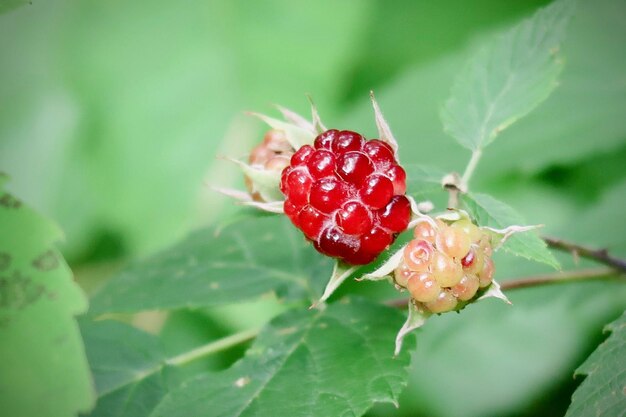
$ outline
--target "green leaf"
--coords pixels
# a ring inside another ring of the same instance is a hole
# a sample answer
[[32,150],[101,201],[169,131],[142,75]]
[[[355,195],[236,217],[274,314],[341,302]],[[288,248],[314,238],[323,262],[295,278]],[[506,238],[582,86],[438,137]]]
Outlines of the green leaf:
[[[487,226],[502,229],[512,225],[525,225],[525,221],[513,208],[502,202],[486,194],[474,193],[462,195],[462,199],[471,216],[482,226]],[[504,250],[512,254],[549,265],[556,269],[560,268],[559,263],[547,247],[546,243],[536,234],[532,232],[525,232],[512,235],[506,242],[504,246]]]
[[441,114],[445,130],[453,136],[463,146],[471,150],[481,150],[491,143],[500,132],[528,113],[548,97],[557,85],[557,79],[563,67],[563,61],[558,53],[561,43],[565,37],[565,30],[573,9],[573,0],[557,0],[552,5],[540,10],[531,18],[524,21],[478,51],[455,81],[450,97],[446,102]]
[[28,0],[0,0],[0,14],[5,13],[23,5],[27,3],[32,3]]
[[110,320],[98,322],[90,322],[86,320],[80,323],[87,354],[95,381],[98,398],[96,407],[89,415],[93,417],[145,417],[168,391],[164,367],[165,356],[158,338],[120,322]]
[[178,244],[142,262],[135,264],[108,282],[93,298],[90,313],[99,314],[107,312],[132,312],[151,309],[172,309],[184,307],[217,306],[248,300],[273,292],[281,298],[292,301],[317,300],[326,279],[330,276],[331,264],[329,259],[318,254],[294,226],[283,215],[265,218],[255,218],[228,225],[216,235],[216,228],[205,229],[194,233]]
[[93,405],[94,395],[82,341],[74,317],[87,309],[86,297],[73,281],[71,272],[55,246],[62,237],[62,233],[55,225],[26,206],[10,194],[3,191],[4,178],[0,175],[0,354],[2,361],[0,368],[0,408],[4,415],[15,417],[69,417],[90,409]]
[[[626,71],[626,54],[622,53],[623,45],[617,40],[626,38],[626,27],[623,23],[624,3],[611,0],[599,0],[592,2],[579,2],[562,49],[568,60],[561,77],[561,84],[539,108],[503,132],[501,140],[495,141],[483,156],[472,181],[479,188],[508,173],[515,172],[531,175],[555,164],[570,164],[600,153],[613,153],[623,145],[626,134],[626,118],[621,117],[626,106],[626,85],[623,81],[623,75]],[[463,51],[444,55],[436,60],[412,67],[385,88],[376,91],[377,98],[400,146],[402,160],[427,164],[443,168],[447,172],[460,170],[467,162],[467,150],[454,145],[456,141],[442,131],[438,107],[449,95],[450,86],[463,63]],[[374,137],[376,130],[372,120],[370,103],[363,98],[341,121],[340,126],[361,126],[366,136]]]
[[406,372],[414,339],[408,339],[411,343],[403,353],[394,359],[393,354],[395,332],[403,320],[402,314],[396,310],[362,300],[349,300],[330,305],[324,310],[293,310],[278,317],[262,332],[242,360],[226,371],[200,377],[186,383],[168,395],[152,414],[153,417],[166,417],[210,415],[216,417],[251,415],[268,416],[281,415],[293,417],[361,415],[376,402],[395,402],[405,384]]
[[612,332],[611,336],[596,349],[591,355],[576,371],[576,375],[586,375],[585,379],[572,396],[572,403],[565,417],[583,417],[587,416],[606,417],[622,415],[626,409],[626,373],[624,367],[624,359],[626,355],[626,311],[620,318],[607,326],[604,330]]

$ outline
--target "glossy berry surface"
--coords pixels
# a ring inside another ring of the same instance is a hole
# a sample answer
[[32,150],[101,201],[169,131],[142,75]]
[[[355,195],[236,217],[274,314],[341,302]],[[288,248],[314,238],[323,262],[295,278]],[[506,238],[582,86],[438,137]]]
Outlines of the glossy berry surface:
[[433,313],[441,313],[460,308],[480,295],[479,290],[487,287],[492,283],[495,270],[491,256],[492,252],[490,236],[468,220],[464,219],[449,223],[425,216],[416,222],[413,232],[414,238],[404,247],[402,260],[395,270],[393,275],[396,285],[408,290],[414,303],[418,304],[424,309]]
[[366,264],[372,261],[393,242],[396,236],[407,228],[411,215],[410,202],[404,195],[406,188],[406,172],[399,165],[390,146],[381,140],[367,140],[356,132],[331,129],[322,133],[315,140],[313,146],[305,145],[296,151],[281,176],[281,190],[285,196],[285,213],[313,244],[319,252],[354,265]]

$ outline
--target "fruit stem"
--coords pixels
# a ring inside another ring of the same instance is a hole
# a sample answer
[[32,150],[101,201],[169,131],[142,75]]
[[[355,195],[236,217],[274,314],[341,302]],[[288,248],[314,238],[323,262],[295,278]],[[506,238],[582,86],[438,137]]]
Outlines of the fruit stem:
[[198,347],[194,349],[171,358],[167,359],[165,363],[172,366],[181,366],[200,358],[222,351],[255,338],[258,334],[261,328],[253,328],[236,333],[217,340]]
[[[621,273],[613,268],[604,267],[600,268],[596,268],[546,274],[520,278],[508,280],[501,283],[501,290],[505,291],[536,286],[573,282],[587,280],[593,280],[610,278],[614,278]],[[392,307],[401,308],[405,308],[408,304],[409,298],[388,300],[385,304]]]
[[582,257],[597,261],[597,262],[611,267],[622,272],[626,273],[626,260],[621,259],[610,255],[607,249],[597,249],[591,248],[560,239],[549,237],[543,237],[543,239],[549,247],[566,252],[570,253],[576,257]]
[[522,278],[502,282],[501,287],[502,291],[507,290],[543,285],[577,281],[615,277],[619,272],[612,268],[604,267],[599,268],[595,268],[571,271],[533,276],[532,277]]
[[463,192],[467,192],[469,188],[469,182],[475,170],[482,155],[482,149],[477,149],[472,152],[471,160],[470,159],[466,168],[462,176],[461,183],[461,188]]

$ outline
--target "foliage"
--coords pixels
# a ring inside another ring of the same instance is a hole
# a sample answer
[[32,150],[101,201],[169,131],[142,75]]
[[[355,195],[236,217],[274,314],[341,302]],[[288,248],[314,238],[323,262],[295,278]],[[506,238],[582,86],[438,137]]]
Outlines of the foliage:
[[[601,327],[623,310],[626,289],[620,279],[507,292],[514,306],[487,301],[469,305],[462,313],[432,317],[419,333],[410,335],[399,357],[393,358],[394,338],[404,314],[383,304],[395,294],[384,284],[348,281],[325,305],[307,309],[321,295],[332,268],[284,218],[248,214],[200,191],[203,176],[224,187],[240,180],[213,158],[216,153],[241,157],[258,128],[232,113],[277,102],[304,110],[296,92],[312,92],[329,127],[374,130],[365,92],[373,82],[382,109],[400,145],[400,157],[407,170],[409,195],[444,209],[448,195],[441,187],[442,176],[467,164],[469,148],[481,163],[465,171],[459,202],[479,224],[501,229],[512,224],[545,224],[539,231],[511,236],[496,256],[497,280],[591,267],[593,263],[550,251],[539,235],[561,237],[626,256],[622,203],[626,197],[624,95],[623,5],[617,1],[579,2],[558,0],[522,21],[515,13],[530,7],[483,0],[495,9],[491,22],[471,28],[473,12],[449,22],[462,2],[447,0],[440,6],[408,5],[405,9],[376,0],[300,5],[284,0],[192,2],[183,6],[169,2],[90,5],[73,0],[26,5],[0,16],[0,97],[13,104],[0,112],[0,164],[17,178],[11,185],[37,207],[59,219],[71,239],[65,249],[82,283],[97,257],[131,257],[165,247],[115,273],[92,295],[87,316],[78,320],[98,397],[92,416],[334,415],[407,416],[562,415],[569,404],[572,372],[596,346]],[[0,379],[0,408],[14,415],[47,415],[34,408],[46,403],[48,415],[88,414],[94,400],[75,317],[86,305],[56,248],[59,231],[23,206],[24,222],[0,210],[0,252],[16,251],[14,236],[24,241],[24,260],[49,252],[60,266],[50,271],[36,271],[27,261],[15,275],[0,274],[6,285],[0,289],[0,349],[6,361]],[[613,333],[576,372],[588,375],[576,392],[568,416],[620,409],[623,318],[608,326]],[[210,222],[170,247],[164,245],[190,226]],[[35,287],[14,286],[10,277],[32,275]],[[377,262],[379,266],[397,249],[405,236]],[[478,33],[465,48],[458,48],[474,29]],[[18,310],[15,303],[34,298],[33,304]],[[447,9],[443,26],[435,11]],[[53,345],[61,334],[65,351]],[[418,51],[431,51],[419,61]]]
[[576,371],[576,375],[587,375],[585,380],[573,395],[572,404],[565,417],[590,415],[603,416],[619,415],[626,408],[626,394],[624,390],[626,379],[623,374],[623,356],[626,340],[625,330],[626,324],[626,312],[619,318],[604,329],[612,333],[609,337]]
[[2,360],[0,375],[0,402],[3,413],[16,417],[43,416],[58,417],[73,416],[79,411],[88,411],[94,402],[90,376],[81,338],[74,317],[87,309],[87,300],[78,286],[73,282],[71,273],[63,258],[54,245],[59,241],[62,235],[56,225],[45,219],[3,189],[6,177],[0,175],[0,285],[0,353]]

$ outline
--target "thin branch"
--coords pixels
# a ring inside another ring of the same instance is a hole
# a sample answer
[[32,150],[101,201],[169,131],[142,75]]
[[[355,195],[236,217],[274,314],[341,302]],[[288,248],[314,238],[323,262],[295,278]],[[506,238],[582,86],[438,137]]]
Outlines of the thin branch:
[[[588,280],[594,280],[610,278],[614,278],[618,275],[620,275],[620,271],[617,271],[613,268],[597,268],[555,273],[518,278],[504,281],[501,284],[501,289],[505,291],[536,286],[558,284]],[[385,303],[388,306],[399,308],[406,308],[409,298],[391,300]]]
[[556,273],[539,275],[511,280],[501,282],[501,289],[504,291],[535,286],[565,283],[577,281],[603,279],[608,278],[612,278],[619,274],[615,269],[611,268],[602,267],[600,268],[595,268]]
[[599,249],[591,248],[560,239],[549,237],[544,237],[543,239],[549,247],[573,254],[573,255],[597,261],[597,262],[611,267],[624,273],[626,273],[626,260],[615,257],[610,254],[607,249]]
[[199,347],[166,360],[165,363],[172,366],[181,366],[195,360],[227,349],[255,338],[261,329],[256,328],[247,330],[222,338]]

